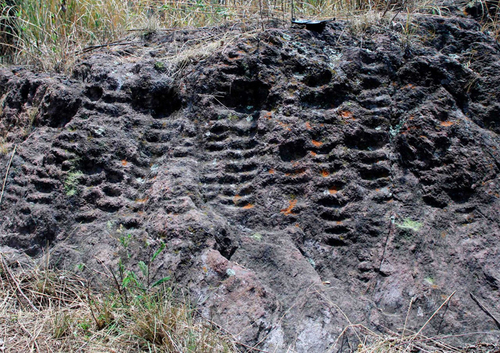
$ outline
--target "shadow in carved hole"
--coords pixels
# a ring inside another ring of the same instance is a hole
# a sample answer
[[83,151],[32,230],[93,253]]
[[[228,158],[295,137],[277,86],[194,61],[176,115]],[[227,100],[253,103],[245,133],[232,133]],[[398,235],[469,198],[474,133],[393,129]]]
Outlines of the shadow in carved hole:
[[242,110],[261,110],[266,105],[269,92],[269,87],[265,84],[259,81],[234,80],[231,85],[228,92],[222,97],[218,98],[221,103],[227,107]]
[[285,143],[279,146],[279,156],[283,161],[288,162],[295,161],[304,157],[307,155],[307,151],[304,146],[305,142],[302,138],[297,140]]
[[88,86],[85,91],[85,95],[92,101],[96,101],[100,99],[102,97],[103,93],[103,88],[99,86]]
[[145,88],[134,88],[132,91],[132,105],[134,109],[151,114],[153,118],[158,119],[170,116],[173,113],[181,109],[182,101],[176,89],[172,87],[156,86],[157,87]]
[[345,143],[347,147],[351,149],[364,150],[370,150],[368,151],[379,149],[388,143],[388,136],[386,132],[382,131],[357,129],[352,133],[346,134],[345,139]]
[[340,105],[348,99],[348,93],[351,89],[347,86],[342,84],[335,84],[337,85],[327,87],[323,89],[317,90],[304,91],[301,95],[300,102],[303,107],[313,108],[320,109],[330,109],[339,107]]
[[303,81],[307,86],[311,87],[315,87],[322,86],[329,83],[331,80],[333,76],[331,71],[329,70],[324,69],[322,70],[317,70],[308,74],[304,79]]
[[454,202],[459,203],[464,203],[468,202],[471,197],[473,196],[474,192],[473,190],[463,188],[465,189],[459,189],[445,190],[448,195]]
[[347,242],[343,240],[336,237],[329,237],[324,240],[324,242],[325,244],[330,246],[335,247],[347,246],[348,244]]

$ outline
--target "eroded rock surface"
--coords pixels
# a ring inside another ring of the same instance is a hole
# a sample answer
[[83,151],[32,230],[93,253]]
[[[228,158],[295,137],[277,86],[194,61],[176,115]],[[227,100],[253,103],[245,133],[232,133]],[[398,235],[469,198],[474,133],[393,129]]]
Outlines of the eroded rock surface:
[[[245,31],[239,27],[150,35],[125,46],[105,48],[82,60],[71,77],[32,73],[23,69],[0,70],[1,130],[8,151],[17,145],[8,174],[1,207],[0,244],[36,256],[48,245],[53,263],[69,267],[82,262],[98,268],[101,261],[113,268],[124,251],[119,240],[130,236],[130,265],[148,258],[163,240],[168,248],[154,264],[157,276],[169,274],[188,289],[203,314],[232,332],[244,344],[272,352],[322,352],[330,349],[349,322],[362,324],[378,332],[402,329],[412,299],[406,330],[418,330],[452,292],[456,292],[448,304],[425,329],[426,336],[452,335],[445,341],[463,346],[477,341],[498,342],[498,327],[470,298],[471,292],[492,310],[500,314],[499,192],[500,146],[500,46],[470,18],[416,16],[411,33],[404,33],[404,26],[395,22],[392,29],[375,25],[363,32],[353,32],[347,22],[329,22],[322,33],[275,24],[262,31]],[[5,175],[12,153],[1,155],[1,174]],[[212,53],[201,55],[199,44],[213,47]],[[174,58],[180,47],[191,54]],[[205,43],[208,33],[214,41]]]

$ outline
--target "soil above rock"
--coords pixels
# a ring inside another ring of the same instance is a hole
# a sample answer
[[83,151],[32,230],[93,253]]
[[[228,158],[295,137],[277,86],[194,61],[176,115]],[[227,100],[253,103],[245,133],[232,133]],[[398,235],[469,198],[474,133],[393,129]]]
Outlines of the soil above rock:
[[[4,255],[17,250],[37,258],[47,248],[54,264],[70,268],[84,262],[89,269],[116,268],[119,257],[127,259],[129,267],[149,258],[163,240],[168,246],[152,266],[157,277],[172,275],[176,283],[188,289],[192,300],[204,315],[234,334],[243,343],[269,352],[323,352],[331,348],[348,323],[359,323],[377,332],[397,332],[406,324],[407,332],[416,332],[452,293],[456,293],[425,328],[423,334],[457,345],[499,342],[499,329],[471,298],[471,293],[493,313],[500,313],[499,181],[500,157],[500,46],[471,18],[416,15],[409,26],[398,16],[390,26],[373,24],[362,30],[345,21],[328,22],[321,33],[282,23],[266,23],[266,30],[235,26],[148,34],[112,47],[96,49],[81,60],[70,76],[34,73],[25,68],[0,69],[0,130],[6,152],[0,156],[0,171],[6,182],[1,206],[0,241]],[[355,345],[356,337],[343,336]]]

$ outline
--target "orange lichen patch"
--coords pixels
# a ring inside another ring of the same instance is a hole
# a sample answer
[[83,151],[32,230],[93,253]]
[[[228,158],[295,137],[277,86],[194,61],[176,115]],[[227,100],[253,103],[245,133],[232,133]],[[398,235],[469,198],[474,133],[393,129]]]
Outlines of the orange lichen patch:
[[326,170],[322,170],[321,173],[322,177],[326,177],[329,176],[330,173]]
[[282,213],[285,215],[294,215],[294,213],[292,213],[292,209],[294,208],[297,203],[297,200],[291,200],[290,203],[289,207],[285,208],[287,209],[282,209],[281,212]]
[[289,131],[291,131],[291,128],[289,128],[289,125],[282,122],[278,122],[279,125],[285,129]]
[[323,143],[319,141],[313,140],[312,139],[312,144],[317,147],[320,147]]
[[301,226],[297,223],[296,222],[295,227],[299,228]]
[[249,203],[249,204],[246,205],[241,208],[245,209],[250,209],[254,208],[254,205]]
[[122,160],[121,162],[122,166],[127,166],[128,162],[126,160]]
[[275,170],[274,169],[270,169],[269,172],[269,174],[275,174]]
[[300,168],[296,170],[295,170],[293,174],[293,176],[298,176],[302,175],[306,173],[306,168]]
[[305,123],[305,127],[307,130],[311,130],[312,128],[311,124],[308,122]]
[[310,151],[311,156],[315,157],[316,155],[317,157],[317,153],[316,153],[312,151]]
[[349,111],[342,111],[341,114],[342,118],[346,119],[351,118],[353,118],[353,113]]
[[239,203],[238,202],[241,198],[241,196],[239,195],[235,195],[233,198],[233,203],[235,204]]
[[454,122],[450,121],[444,121],[439,124],[444,127],[448,127],[454,124]]
[[376,188],[375,191],[378,192],[381,190],[378,188]]
[[446,231],[442,231],[441,233],[441,237],[444,238],[445,238],[447,234],[446,235]]
[[202,270],[203,268],[203,272],[207,273],[208,271],[207,267],[205,266],[203,266]]
[[336,221],[337,226],[338,225],[342,224],[342,221]]
[[414,116],[410,116],[409,118],[410,122],[412,120],[414,120]]
[[338,192],[338,188],[334,186],[334,187],[329,188],[329,194],[336,194]]
[[415,89],[416,88],[413,84],[409,83],[411,84],[406,84],[408,85],[404,86],[404,88],[411,89]]
[[139,199],[139,198],[135,200],[137,203],[145,203],[148,199],[148,197],[144,197],[146,198]]
[[266,112],[263,114],[263,118],[271,119],[272,117],[272,112]]

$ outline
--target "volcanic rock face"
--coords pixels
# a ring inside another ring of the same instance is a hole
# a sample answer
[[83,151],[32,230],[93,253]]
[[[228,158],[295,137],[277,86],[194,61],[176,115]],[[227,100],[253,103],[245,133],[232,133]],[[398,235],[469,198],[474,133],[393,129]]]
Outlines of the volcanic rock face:
[[[477,332],[491,332],[450,338],[449,343],[496,342],[495,325],[470,298],[471,293],[498,314],[500,277],[499,219],[500,46],[481,31],[475,20],[422,16],[414,19],[412,32],[402,33],[403,24],[390,29],[374,26],[366,32],[353,33],[346,22],[328,23],[322,33],[283,26],[255,32],[223,28],[213,30],[212,37],[222,36],[212,54],[201,57],[194,54],[173,64],[168,57],[182,46],[189,47],[205,39],[203,31],[186,31],[140,39],[135,45],[100,51],[78,64],[71,78],[31,73],[22,69],[0,70],[1,130],[7,150],[17,145],[7,176],[1,207],[1,245],[36,256],[48,245],[52,260],[60,266],[71,266],[82,262],[98,268],[101,261],[113,268],[121,254],[120,239],[129,238],[130,266],[146,258],[164,241],[168,248],[154,265],[157,275],[169,274],[188,289],[203,314],[234,333],[243,343],[271,351],[323,352],[332,347],[348,321],[381,331],[401,329],[418,330],[453,291],[455,295],[423,332],[428,336]],[[1,156],[1,171],[4,176],[13,152]]]

